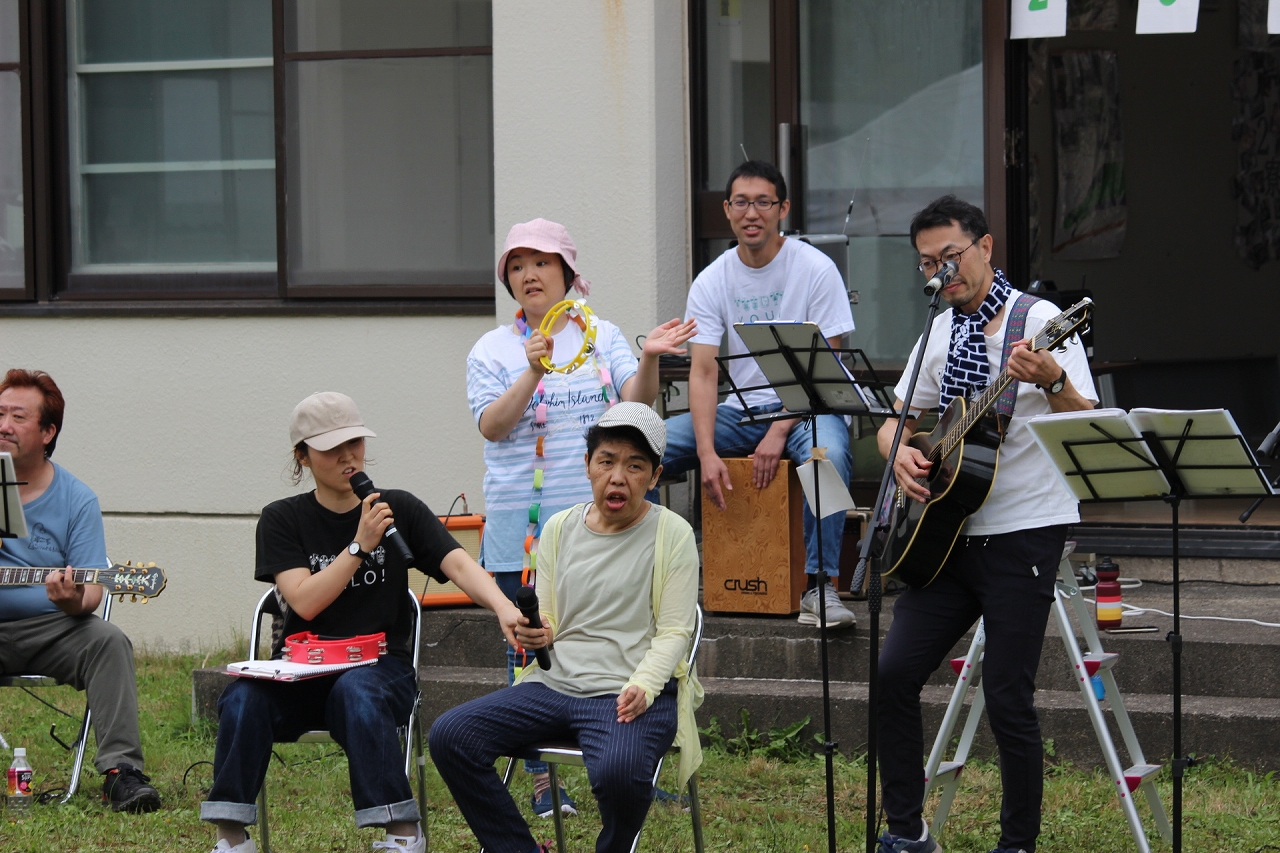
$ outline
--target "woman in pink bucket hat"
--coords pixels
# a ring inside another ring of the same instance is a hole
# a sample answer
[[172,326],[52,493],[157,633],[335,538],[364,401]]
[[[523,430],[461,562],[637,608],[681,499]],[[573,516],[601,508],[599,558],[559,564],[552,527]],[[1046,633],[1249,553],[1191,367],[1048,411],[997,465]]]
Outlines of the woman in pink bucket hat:
[[[547,371],[541,363],[543,355],[564,363],[582,348],[583,329],[562,315],[547,337],[538,328],[556,303],[587,296],[591,284],[578,273],[576,247],[565,226],[541,218],[512,226],[496,267],[497,277],[520,306],[514,321],[482,335],[467,357],[468,401],[484,438],[486,519],[481,561],[507,595],[513,599],[528,571],[536,568],[537,541],[542,522],[561,510],[593,499],[584,467],[585,433],[610,406],[622,399],[651,405],[658,393],[658,361],[661,354],[685,354],[682,345],[694,335],[697,324],[674,319],[654,328],[646,338],[638,361],[620,329],[612,323],[599,318],[594,350],[580,368],[568,374]],[[534,774],[533,811],[543,818],[551,815],[553,806],[546,765],[526,762],[526,770]],[[532,656],[509,649],[509,677]],[[561,791],[562,810],[575,814],[572,800]]]

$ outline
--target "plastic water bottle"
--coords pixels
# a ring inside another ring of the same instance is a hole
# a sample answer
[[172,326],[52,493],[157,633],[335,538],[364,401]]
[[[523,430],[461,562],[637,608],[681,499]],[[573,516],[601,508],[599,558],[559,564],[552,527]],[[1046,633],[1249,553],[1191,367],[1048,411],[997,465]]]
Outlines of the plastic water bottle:
[[29,814],[33,798],[32,791],[33,770],[27,759],[25,748],[14,748],[14,760],[7,771],[7,780],[6,803],[10,818],[23,818]]
[[1120,567],[1108,557],[1103,557],[1096,567],[1097,582],[1095,588],[1096,610],[1096,622],[1098,629],[1116,628],[1122,626],[1122,613],[1121,587],[1118,581]]

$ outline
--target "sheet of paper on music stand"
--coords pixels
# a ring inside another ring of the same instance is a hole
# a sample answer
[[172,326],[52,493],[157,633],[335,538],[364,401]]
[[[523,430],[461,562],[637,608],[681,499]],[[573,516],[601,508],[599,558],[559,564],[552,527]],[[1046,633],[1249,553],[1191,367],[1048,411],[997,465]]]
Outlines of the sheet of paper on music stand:
[[1267,23],[1267,30],[1268,34],[1280,34],[1280,0],[1269,0]]
[[[1238,440],[1202,440],[1186,442],[1176,461],[1179,477],[1191,495],[1267,495],[1273,493],[1265,477],[1255,469],[1256,463],[1246,444]],[[1240,431],[1229,411],[1222,409],[1182,411],[1136,408],[1130,411],[1129,418],[1138,432],[1153,431],[1161,440],[1161,444],[1172,459],[1189,419],[1192,424],[1187,436],[1241,436]]]
[[[767,352],[779,349],[779,341],[798,353],[803,368],[810,366],[809,355],[816,343],[819,350],[817,358],[813,360],[812,380],[825,405],[835,413],[846,414],[869,412],[873,407],[866,394],[829,346],[818,325],[811,322],[774,322],[770,323],[735,323],[735,329],[750,352],[767,354],[756,356],[755,360],[768,381],[774,385],[785,410],[797,412],[809,412],[811,404],[803,386],[799,385],[787,359],[781,352]],[[778,337],[773,336],[776,328]]]
[[[1126,412],[1120,408],[1053,413],[1035,417],[1028,421],[1028,426],[1035,440],[1049,457],[1060,479],[1078,500],[1094,500],[1089,484],[1097,491],[1097,498],[1133,498],[1162,496],[1171,492],[1170,485],[1145,444],[1140,441],[1077,444],[1110,438],[1123,439],[1140,438]],[[1150,466],[1148,470],[1100,473],[1111,469],[1139,468]],[[1072,442],[1070,454],[1063,442]]]
[[[842,481],[831,460],[823,459],[817,461],[817,491],[815,495],[814,475],[815,463],[812,459],[796,468],[796,472],[810,510],[815,506],[820,506],[823,518],[855,508],[855,504],[848,489]],[[821,499],[815,503],[815,496]]]
[[0,483],[9,484],[3,486],[3,496],[0,496],[0,532],[7,537],[26,537],[28,532],[18,487],[15,482],[17,478],[11,454],[7,452],[0,452]]

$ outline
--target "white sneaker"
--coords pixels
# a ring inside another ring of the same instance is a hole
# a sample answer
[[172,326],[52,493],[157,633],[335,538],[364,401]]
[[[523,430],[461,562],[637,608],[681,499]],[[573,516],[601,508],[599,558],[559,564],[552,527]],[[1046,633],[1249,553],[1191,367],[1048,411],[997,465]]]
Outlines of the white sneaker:
[[[856,617],[842,602],[834,586],[829,581],[825,586],[825,605],[828,628],[835,629],[853,628],[856,624]],[[805,592],[802,598],[798,623],[807,626],[820,626],[820,616],[819,587]]]
[[385,840],[373,843],[373,850],[386,850],[398,853],[426,853],[426,838],[419,823],[418,835],[414,837],[395,836],[388,834]]
[[257,853],[254,841],[246,834],[246,840],[237,845],[233,846],[225,839],[220,839],[213,849],[212,853]]

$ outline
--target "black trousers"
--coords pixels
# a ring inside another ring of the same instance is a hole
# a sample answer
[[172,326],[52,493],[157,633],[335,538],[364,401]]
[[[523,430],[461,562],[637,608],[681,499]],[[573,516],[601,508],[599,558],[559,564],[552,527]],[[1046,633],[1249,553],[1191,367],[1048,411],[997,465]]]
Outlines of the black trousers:
[[879,757],[884,806],[890,833],[915,838],[922,832],[924,738],[920,700],[921,688],[951,649],[980,616],[984,618],[986,641],[982,677],[988,717],[999,751],[1003,792],[1000,848],[1033,850],[1039,833],[1043,778],[1042,740],[1034,701],[1035,679],[1067,527],[1050,526],[985,537],[960,537],[937,579],[929,586],[904,592],[894,604],[894,618],[879,659]]

